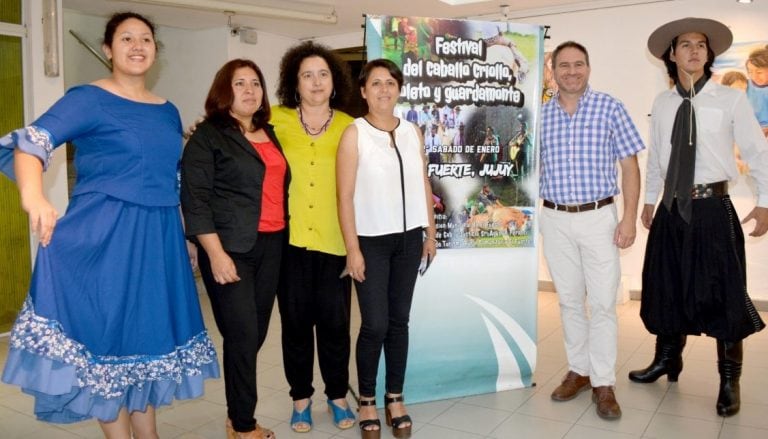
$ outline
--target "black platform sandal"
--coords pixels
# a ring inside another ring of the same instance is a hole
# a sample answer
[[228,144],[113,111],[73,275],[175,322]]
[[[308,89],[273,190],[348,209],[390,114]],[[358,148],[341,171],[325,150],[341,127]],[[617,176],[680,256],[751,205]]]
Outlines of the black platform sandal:
[[[380,421],[377,417],[376,419],[358,419],[358,423],[360,427],[361,431],[362,439],[380,439],[381,433],[381,425]],[[359,401],[359,406],[374,406],[375,408],[376,403],[375,398],[363,400],[362,397]],[[370,428],[375,426],[377,428]]]
[[[404,399],[402,395],[390,396],[385,395],[385,403],[386,425],[392,427],[392,432],[394,437],[400,439],[405,439],[411,436],[413,422],[409,415],[405,415],[393,418],[388,405],[399,402],[404,402]],[[408,423],[407,427],[402,425]]]

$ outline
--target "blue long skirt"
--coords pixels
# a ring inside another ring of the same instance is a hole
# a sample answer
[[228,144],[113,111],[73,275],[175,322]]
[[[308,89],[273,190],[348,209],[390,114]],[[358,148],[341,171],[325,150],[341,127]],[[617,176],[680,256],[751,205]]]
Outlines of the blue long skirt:
[[1,380],[16,385],[35,397],[35,413],[40,420],[61,423],[75,422],[94,417],[102,421],[114,421],[123,407],[130,412],[169,404],[175,399],[197,398],[203,394],[203,380],[220,376],[216,353],[204,327],[177,206],[161,207],[132,204],[100,193],[88,193],[72,198],[66,215],[57,223],[50,246],[39,248],[29,294],[12,330],[9,354]]

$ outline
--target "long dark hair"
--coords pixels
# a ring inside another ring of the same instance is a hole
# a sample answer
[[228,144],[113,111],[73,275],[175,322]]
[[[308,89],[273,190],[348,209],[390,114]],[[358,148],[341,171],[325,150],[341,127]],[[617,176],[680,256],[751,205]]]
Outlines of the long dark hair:
[[346,64],[332,51],[328,47],[310,41],[306,41],[291,48],[284,54],[280,64],[280,77],[277,92],[277,96],[281,105],[290,108],[295,108],[299,105],[298,86],[298,76],[301,63],[308,57],[321,57],[328,65],[332,76],[334,93],[332,93],[330,100],[330,107],[334,109],[341,109],[346,102],[351,83],[349,70]]
[[[677,64],[670,59],[671,52],[676,45],[679,37],[675,37],[671,42],[669,46],[661,57],[667,70],[668,75],[674,82],[678,82],[679,80]],[[707,61],[704,66],[704,74],[708,80],[712,75],[712,69],[711,69],[715,59],[715,55],[710,47],[707,35],[701,34],[705,37],[707,48]]]
[[205,103],[206,119],[218,127],[227,127],[241,130],[241,123],[229,113],[234,100],[234,94],[232,88],[232,79],[237,69],[246,67],[254,70],[261,84],[263,93],[260,107],[253,116],[252,121],[256,129],[264,128],[271,116],[270,106],[267,95],[266,85],[262,71],[253,61],[246,59],[233,59],[222,66],[216,74],[206,99]]

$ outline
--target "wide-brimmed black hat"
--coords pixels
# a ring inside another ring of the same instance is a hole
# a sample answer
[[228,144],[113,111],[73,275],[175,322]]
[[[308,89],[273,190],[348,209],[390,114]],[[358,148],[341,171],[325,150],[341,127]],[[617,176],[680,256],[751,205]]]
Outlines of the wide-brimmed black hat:
[[656,29],[650,36],[647,43],[649,51],[657,58],[662,58],[664,53],[670,46],[673,39],[685,33],[696,32],[706,35],[709,47],[716,56],[727,50],[730,46],[733,40],[733,36],[729,28],[722,23],[711,19],[689,17],[669,22]]

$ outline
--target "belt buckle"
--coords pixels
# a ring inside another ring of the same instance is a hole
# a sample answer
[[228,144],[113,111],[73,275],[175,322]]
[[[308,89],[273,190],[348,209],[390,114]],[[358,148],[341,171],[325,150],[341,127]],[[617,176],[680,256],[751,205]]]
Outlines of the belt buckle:
[[693,186],[691,197],[693,199],[704,199],[712,197],[714,193],[713,184],[697,184]]
[[597,210],[598,208],[598,202],[597,200],[590,203],[585,203],[580,205],[576,205],[575,208],[576,208],[576,212],[579,213],[583,211],[588,211]]

